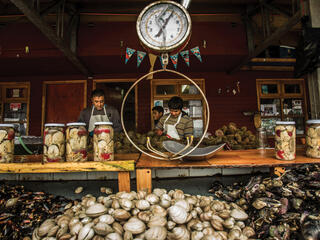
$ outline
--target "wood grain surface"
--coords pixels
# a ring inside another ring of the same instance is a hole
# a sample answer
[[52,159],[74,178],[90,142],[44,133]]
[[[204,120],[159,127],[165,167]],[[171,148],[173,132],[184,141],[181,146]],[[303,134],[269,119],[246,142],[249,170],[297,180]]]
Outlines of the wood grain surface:
[[313,163],[320,163],[320,159],[315,159],[304,156],[304,151],[300,150],[297,153],[296,159],[292,161],[277,160],[274,156],[274,149],[260,150],[255,149],[253,150],[243,150],[221,151],[214,155],[211,159],[202,161],[168,161],[158,160],[150,157],[143,154],[138,161],[136,165],[136,169],[147,168],[149,169],[154,168],[229,168],[252,167],[267,167],[286,166],[290,166],[302,164]]

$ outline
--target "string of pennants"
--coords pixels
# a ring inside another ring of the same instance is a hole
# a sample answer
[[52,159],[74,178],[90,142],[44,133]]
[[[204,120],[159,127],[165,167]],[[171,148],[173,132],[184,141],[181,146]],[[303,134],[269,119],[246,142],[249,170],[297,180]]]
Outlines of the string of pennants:
[[[125,64],[127,64],[127,63],[131,57],[135,54],[135,51],[137,54],[137,67],[139,67],[141,63],[144,59],[147,54],[146,52],[140,51],[127,47],[126,49]],[[175,69],[177,69],[177,67],[179,55],[183,58],[188,67],[190,66],[189,55],[189,50],[185,50],[170,56],[171,61],[173,64]],[[198,46],[191,49],[190,50],[191,53],[196,56],[199,61],[202,62],[202,60],[199,47]],[[163,62],[161,56],[159,56],[160,62],[163,68]]]

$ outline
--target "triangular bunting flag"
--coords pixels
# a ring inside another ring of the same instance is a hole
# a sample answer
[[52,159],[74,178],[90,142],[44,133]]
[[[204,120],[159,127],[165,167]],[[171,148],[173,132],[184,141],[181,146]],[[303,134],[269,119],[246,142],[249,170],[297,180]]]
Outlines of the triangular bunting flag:
[[189,50],[201,61],[199,62],[202,62],[202,59],[200,54],[200,50],[198,46]]
[[178,57],[179,53],[175,54],[170,56],[170,57],[175,69],[177,69]]
[[125,65],[131,57],[135,52],[137,50],[132,49],[127,47],[126,50],[126,54]]
[[185,51],[180,52],[180,54],[188,66],[190,66],[189,59],[189,50],[185,50]]
[[[157,58],[157,56],[153,54],[149,53],[148,55],[149,55],[150,66],[149,73],[153,71],[155,62]],[[149,74],[147,78],[148,80],[153,79],[153,74]]]
[[161,55],[159,57],[162,68],[164,68],[164,66]]
[[146,55],[146,53],[141,51],[137,51],[137,66],[138,68]]

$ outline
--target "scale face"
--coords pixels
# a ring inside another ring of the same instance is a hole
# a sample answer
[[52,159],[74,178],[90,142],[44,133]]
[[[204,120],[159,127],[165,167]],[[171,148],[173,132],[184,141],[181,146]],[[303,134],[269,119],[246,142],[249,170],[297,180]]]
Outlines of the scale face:
[[187,44],[191,34],[191,19],[186,9],[181,5],[172,1],[157,1],[144,8],[138,17],[136,27],[139,39],[146,48],[154,52],[162,53],[166,52],[167,53],[173,52],[182,48]]

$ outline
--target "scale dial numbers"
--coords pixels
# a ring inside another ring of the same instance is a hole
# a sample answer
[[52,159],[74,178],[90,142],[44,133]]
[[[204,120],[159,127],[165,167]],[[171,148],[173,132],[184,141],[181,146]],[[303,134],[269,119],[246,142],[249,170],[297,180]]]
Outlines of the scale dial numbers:
[[155,3],[148,6],[141,13],[138,18],[137,23],[137,32],[139,37],[143,44],[152,49],[165,52],[169,52],[184,43],[188,38],[190,34],[191,28],[191,24],[190,17],[186,10],[179,4],[169,1],[160,1]]

